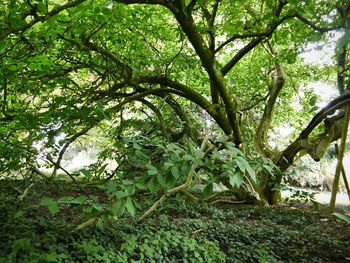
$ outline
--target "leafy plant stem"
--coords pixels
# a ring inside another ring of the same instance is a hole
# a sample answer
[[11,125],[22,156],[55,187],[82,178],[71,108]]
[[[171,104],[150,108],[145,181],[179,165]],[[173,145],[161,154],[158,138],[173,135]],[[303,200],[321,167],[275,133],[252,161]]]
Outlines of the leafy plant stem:
[[[148,216],[166,200],[171,195],[184,190],[189,186],[191,185],[195,172],[197,165],[193,163],[189,172],[186,179],[185,183],[171,189],[167,190],[165,194],[152,205],[140,218],[139,221],[142,221]],[[204,152],[206,146],[209,139],[208,135],[202,142],[200,150]]]

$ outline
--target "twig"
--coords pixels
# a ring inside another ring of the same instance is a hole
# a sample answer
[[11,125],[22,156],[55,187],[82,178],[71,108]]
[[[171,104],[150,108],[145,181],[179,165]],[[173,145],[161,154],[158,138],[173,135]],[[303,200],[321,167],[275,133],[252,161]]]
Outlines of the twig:
[[27,195],[28,195],[29,191],[32,187],[34,184],[33,183],[29,185],[23,192],[20,196],[17,197],[22,201]]
[[209,227],[207,228],[199,229],[194,231],[191,233],[191,237],[193,237],[201,232],[211,229],[213,228],[211,227],[210,229]]
[[186,190],[182,190],[181,192],[185,195],[187,196],[195,202],[198,202],[199,200],[199,198],[194,195]]

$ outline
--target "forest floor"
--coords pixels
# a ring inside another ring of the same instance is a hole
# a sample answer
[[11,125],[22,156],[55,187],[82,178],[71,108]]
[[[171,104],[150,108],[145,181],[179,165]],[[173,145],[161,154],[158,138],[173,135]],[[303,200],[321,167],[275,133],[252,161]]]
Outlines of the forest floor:
[[[45,183],[36,181],[24,196],[19,193],[29,186],[28,182],[0,180],[0,262],[152,262],[288,262],[350,262],[350,225],[329,214],[324,206],[314,207],[310,204],[298,204],[269,207],[248,205],[226,204],[215,206],[203,203],[192,203],[177,196],[167,201],[149,217],[140,223],[136,220],[155,199],[144,195],[138,198],[139,205],[135,218],[126,213],[119,218],[111,217],[101,218],[97,225],[81,230],[76,230],[77,225],[85,221],[90,207],[103,207],[107,200],[106,195],[98,187],[88,186],[81,188],[61,182]],[[48,200],[56,200],[64,196],[87,196],[88,200],[83,204],[59,205],[60,213],[50,213],[47,208],[51,205],[48,201],[43,206],[42,198],[53,198]]]

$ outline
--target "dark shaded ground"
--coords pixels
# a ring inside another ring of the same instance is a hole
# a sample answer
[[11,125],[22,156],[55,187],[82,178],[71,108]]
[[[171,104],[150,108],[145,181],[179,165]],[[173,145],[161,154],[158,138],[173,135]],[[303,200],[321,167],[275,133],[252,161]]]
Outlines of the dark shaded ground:
[[[294,207],[287,206],[275,207],[266,207],[242,205],[224,205],[217,207],[206,204],[197,204],[185,203],[183,199],[175,198],[166,203],[148,219],[141,223],[127,214],[120,219],[106,218],[96,227],[80,231],[71,231],[85,219],[80,207],[63,205],[60,206],[61,213],[51,215],[45,206],[38,206],[39,200],[43,197],[59,198],[63,196],[96,196],[96,200],[102,204],[108,199],[101,189],[91,186],[81,188],[59,182],[52,184],[35,183],[24,200],[18,200],[19,193],[13,187],[14,185],[23,190],[28,183],[19,186],[20,182],[2,180],[0,186],[0,262],[350,262],[350,226],[326,213],[325,207],[321,207],[318,211],[305,205]],[[141,203],[139,210],[141,214],[149,204]],[[140,200],[146,200],[143,195]]]

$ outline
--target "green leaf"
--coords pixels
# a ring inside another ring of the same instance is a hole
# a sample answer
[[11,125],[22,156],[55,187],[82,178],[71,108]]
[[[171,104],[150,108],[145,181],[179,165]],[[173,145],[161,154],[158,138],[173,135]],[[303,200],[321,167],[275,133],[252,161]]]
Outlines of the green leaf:
[[42,68],[41,64],[33,63],[32,63],[27,67],[31,70],[41,70]]
[[147,165],[148,171],[147,170],[148,175],[154,175],[158,174],[158,171],[156,167],[150,164]]
[[183,156],[183,160],[186,161],[190,161],[194,158],[190,155],[187,154]]
[[84,203],[88,198],[88,197],[81,195],[83,196],[74,197],[70,196],[66,196],[59,199],[58,200],[57,202],[61,204],[68,204],[79,205]]
[[12,71],[16,71],[17,69],[17,65],[10,65],[8,68],[8,70]]
[[333,213],[333,215],[349,224],[350,224],[350,217],[344,215],[339,213]]
[[179,169],[177,165],[175,165],[170,168],[170,169],[172,176],[173,176],[177,179],[179,178],[181,174],[180,175]]
[[244,181],[244,179],[241,173],[236,171],[236,172],[232,173],[234,174],[229,174],[229,181],[232,187],[240,187],[241,185]]
[[164,168],[167,169],[170,167],[171,167],[175,164],[174,163],[170,162],[164,162]]
[[91,177],[92,175],[91,171],[84,169],[80,170],[80,171],[83,175],[87,177]]
[[350,215],[350,209],[349,209],[345,207],[342,208],[342,209],[346,214]]
[[131,197],[127,197],[125,205],[128,212],[133,216],[135,215],[135,211],[136,211],[135,207],[133,203],[133,201]]
[[348,29],[343,36],[339,39],[337,43],[337,47],[335,48],[340,49],[341,49],[349,42],[350,36],[350,30]]
[[194,153],[195,157],[195,158],[200,159],[202,159],[204,156],[204,152],[199,149],[197,149],[197,151],[196,149]]
[[213,192],[213,183],[208,183],[210,184],[207,184],[203,190],[203,193],[205,197],[209,197]]
[[[244,164],[242,163],[242,159],[241,161],[238,157],[236,160],[235,158],[235,162],[242,173],[244,173],[246,170]],[[245,161],[244,158],[243,160]]]
[[92,206],[95,210],[99,212],[103,211],[103,205],[99,203],[96,203],[92,204]]
[[153,177],[147,184],[148,189],[152,192],[154,193],[155,192],[159,190],[160,188],[160,186],[157,180],[157,178]]
[[171,175],[168,174],[165,178],[166,184],[166,186],[170,187],[174,186],[175,182],[176,182],[176,178]]
[[135,143],[133,143],[133,148],[137,150],[141,150],[142,148],[139,144]]
[[125,200],[119,200],[115,202],[114,202],[111,207],[110,210],[111,211],[113,215],[118,217],[122,215],[125,209]]
[[[248,162],[242,157],[238,156],[237,158],[241,163],[244,166],[245,170],[249,175],[254,182],[256,182],[256,178],[254,170],[252,168]],[[238,166],[238,163],[237,164]]]
[[54,200],[51,198],[42,198],[39,204],[43,206],[46,206],[50,212],[51,214],[55,214],[59,212],[59,206],[58,202]]
[[119,199],[123,198],[128,196],[128,194],[122,191],[117,191],[115,194],[115,196]]
[[160,185],[162,186],[166,186],[166,181],[165,177],[161,174],[158,174],[157,177],[157,179]]
[[102,219],[103,218],[98,218],[96,223],[95,224],[98,229],[102,230],[104,227],[104,223]]
[[38,5],[38,9],[40,13],[40,14],[44,15],[46,14],[48,10],[47,8],[47,4],[44,2],[40,2]]
[[274,174],[273,167],[272,167],[268,165],[263,164],[262,167],[271,175],[273,175]]
[[126,179],[124,180],[123,181],[123,185],[127,186],[134,185],[134,182],[130,180]]

